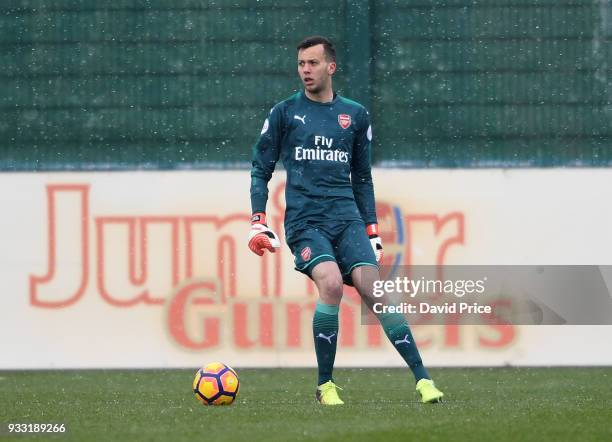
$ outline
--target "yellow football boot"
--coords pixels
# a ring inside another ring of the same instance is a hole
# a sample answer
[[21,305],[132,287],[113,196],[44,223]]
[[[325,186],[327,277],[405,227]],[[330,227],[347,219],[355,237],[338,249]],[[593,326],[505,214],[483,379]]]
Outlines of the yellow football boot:
[[337,389],[342,389],[339,387],[330,380],[318,386],[316,392],[316,397],[317,401],[323,405],[342,405],[345,403],[338,397]]
[[422,403],[435,403],[440,402],[444,394],[440,390],[436,388],[433,381],[429,379],[420,379],[416,385],[416,391],[420,393]]

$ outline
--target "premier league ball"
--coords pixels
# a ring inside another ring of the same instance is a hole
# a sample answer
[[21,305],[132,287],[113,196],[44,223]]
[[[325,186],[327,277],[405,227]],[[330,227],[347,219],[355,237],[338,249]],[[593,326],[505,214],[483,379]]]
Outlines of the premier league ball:
[[196,399],[204,405],[229,405],[234,402],[239,392],[240,383],[236,373],[232,368],[220,362],[213,362],[199,369],[196,373],[193,383],[193,389]]

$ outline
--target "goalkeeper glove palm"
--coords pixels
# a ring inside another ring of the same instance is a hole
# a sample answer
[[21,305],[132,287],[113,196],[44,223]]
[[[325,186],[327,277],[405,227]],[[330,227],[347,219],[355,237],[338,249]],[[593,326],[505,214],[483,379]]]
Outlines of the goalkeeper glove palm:
[[251,221],[252,223],[251,230],[248,237],[248,248],[261,257],[266,249],[273,253],[275,252],[275,249],[280,247],[280,241],[276,233],[267,227],[266,223],[265,214],[261,213],[253,214]]

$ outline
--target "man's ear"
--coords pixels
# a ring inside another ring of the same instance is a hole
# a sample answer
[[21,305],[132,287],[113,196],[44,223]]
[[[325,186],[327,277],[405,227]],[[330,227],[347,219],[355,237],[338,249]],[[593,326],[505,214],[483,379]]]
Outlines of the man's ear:
[[327,71],[329,75],[333,75],[335,73],[336,69],[336,62],[331,62],[328,64]]

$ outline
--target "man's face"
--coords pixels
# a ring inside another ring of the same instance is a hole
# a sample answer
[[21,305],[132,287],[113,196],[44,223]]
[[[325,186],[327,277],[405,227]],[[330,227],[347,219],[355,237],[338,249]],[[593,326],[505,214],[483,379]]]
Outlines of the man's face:
[[332,61],[328,61],[325,56],[323,44],[320,44],[298,51],[298,72],[305,88],[309,92],[316,94],[322,91],[330,84],[332,76],[336,69],[336,63]]

